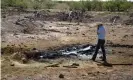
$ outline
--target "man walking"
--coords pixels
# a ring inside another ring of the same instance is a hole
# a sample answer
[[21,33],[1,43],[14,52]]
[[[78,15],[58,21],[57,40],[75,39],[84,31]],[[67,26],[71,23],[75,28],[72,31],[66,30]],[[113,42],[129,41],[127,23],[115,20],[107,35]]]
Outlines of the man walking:
[[107,62],[106,58],[105,47],[104,49],[105,40],[105,36],[106,32],[104,27],[103,24],[99,24],[97,28],[98,41],[95,52],[92,58],[93,61],[95,61],[97,54],[100,48],[102,49],[103,56],[102,60],[102,62],[103,60],[105,65],[109,65]]

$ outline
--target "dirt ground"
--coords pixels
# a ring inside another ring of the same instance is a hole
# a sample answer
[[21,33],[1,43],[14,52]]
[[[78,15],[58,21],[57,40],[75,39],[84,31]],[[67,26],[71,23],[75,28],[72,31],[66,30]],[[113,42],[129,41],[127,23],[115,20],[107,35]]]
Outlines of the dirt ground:
[[[82,22],[79,24],[75,23],[77,22],[59,21],[54,21],[36,20],[33,22],[22,22],[22,24],[29,24],[25,26],[30,26],[34,27],[34,28],[31,33],[24,33],[22,32],[24,28],[24,27],[20,25],[16,25],[16,21],[19,19],[23,19],[23,17],[27,14],[23,14],[19,15],[14,15],[6,17],[7,18],[2,18],[2,28],[1,26],[2,32],[2,47],[6,47],[8,45],[14,45],[18,46],[22,44],[26,45],[29,48],[36,48],[40,50],[43,50],[54,47],[60,47],[65,45],[78,44],[96,44],[97,40],[96,29],[97,29],[96,24],[100,22],[102,22],[105,27],[106,31],[106,47],[110,50],[112,50],[111,54],[107,55],[107,59],[109,63],[110,63],[114,66],[110,67],[103,66],[100,60],[97,60],[97,62],[94,62],[90,60],[86,60],[61,58],[53,60],[47,60],[43,63],[31,60],[28,64],[23,64],[18,61],[11,59],[12,54],[2,54],[1,59],[1,67],[2,69],[1,74],[2,72],[1,79],[4,80],[63,80],[115,80],[133,80],[133,48],[121,47],[117,47],[107,46],[108,45],[112,43],[112,44],[116,44],[132,46],[133,44],[133,25],[125,25],[119,22],[113,24],[110,22],[98,21],[100,17],[92,18],[95,19],[97,18],[97,21],[91,22]],[[63,66],[71,65],[75,63],[79,64],[79,66],[75,68],[68,68]],[[47,66],[52,65],[54,64],[59,64],[58,67],[49,67]]]

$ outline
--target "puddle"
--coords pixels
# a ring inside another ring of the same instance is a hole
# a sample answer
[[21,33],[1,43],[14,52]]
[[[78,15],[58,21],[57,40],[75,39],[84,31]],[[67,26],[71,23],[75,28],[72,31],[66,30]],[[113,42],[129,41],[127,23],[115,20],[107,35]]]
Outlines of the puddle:
[[[61,57],[66,58],[71,58],[75,57],[73,58],[86,59],[91,59],[93,54],[94,54],[96,46],[95,45],[91,45],[87,44],[88,45],[78,45],[68,46],[61,48],[57,50],[52,51],[48,50],[50,51],[42,51],[38,52],[37,56],[35,56],[39,59],[50,59],[63,58]],[[99,51],[97,55],[97,58],[100,58],[102,56],[102,52],[100,48]],[[105,51],[106,49],[106,53],[108,53],[108,54],[112,52],[110,51],[106,48]]]

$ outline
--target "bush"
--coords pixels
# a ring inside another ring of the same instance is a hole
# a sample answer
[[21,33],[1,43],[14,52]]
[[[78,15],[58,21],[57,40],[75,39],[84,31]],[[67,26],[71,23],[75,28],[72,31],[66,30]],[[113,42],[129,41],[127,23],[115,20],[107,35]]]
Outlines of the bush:
[[73,2],[69,4],[70,8],[70,9],[74,10],[78,10],[83,8],[83,6],[82,2]]
[[128,2],[127,0],[113,0],[105,2],[103,6],[104,6],[105,10],[112,11],[126,11],[132,7],[132,5],[133,7],[132,2]]
[[1,3],[1,7],[3,8],[12,7],[16,7],[27,8],[27,5],[26,0],[2,0]]
[[15,5],[15,7],[19,7],[24,9],[28,7],[27,6],[26,0],[20,0],[22,1],[16,0],[15,3],[14,7]]
[[91,1],[85,1],[87,2],[83,2],[84,7],[89,11],[91,11],[92,7]]
[[52,1],[48,1],[45,5],[47,9],[49,9],[53,8],[54,4]]

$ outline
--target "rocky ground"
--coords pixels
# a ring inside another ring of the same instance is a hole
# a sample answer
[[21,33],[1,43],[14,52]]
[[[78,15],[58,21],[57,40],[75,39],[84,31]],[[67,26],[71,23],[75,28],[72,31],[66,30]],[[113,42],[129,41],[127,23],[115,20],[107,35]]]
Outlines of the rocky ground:
[[[1,35],[2,39],[2,50],[6,50],[5,47],[12,47],[14,51],[2,51],[1,61],[2,75],[2,80],[54,80],[58,80],[62,79],[67,80],[132,80],[133,78],[133,24],[132,26],[129,20],[132,19],[130,15],[126,13],[109,13],[101,12],[97,13],[95,12],[93,13],[87,13],[93,17],[87,19],[85,18],[79,25],[77,22],[73,21],[71,23],[68,21],[61,21],[55,16],[51,16],[55,18],[53,20],[47,18],[49,17],[45,17],[42,19],[38,18],[34,18],[34,14],[32,13],[25,13],[17,15],[12,15],[2,18],[2,28],[1,26],[2,31]],[[109,67],[103,66],[101,61],[97,59],[97,63],[90,60],[84,60],[72,58],[67,58],[51,59],[53,60],[46,59],[45,61],[41,62],[35,61],[31,59],[27,64],[23,64],[20,60],[12,59],[12,57],[17,51],[18,53],[17,48],[22,46],[26,48],[26,49],[30,49],[35,48],[39,50],[44,50],[56,48],[61,47],[66,45],[79,44],[96,44],[97,40],[96,29],[97,29],[96,24],[100,22],[101,22],[105,25],[107,35],[106,36],[106,46],[110,51],[111,49],[111,54],[107,55],[108,62],[112,64],[112,67]],[[117,18],[116,21],[112,20],[113,16],[117,15],[121,18]],[[27,18],[27,16],[31,16],[31,18]],[[130,23],[130,25],[124,24],[126,23]]]

